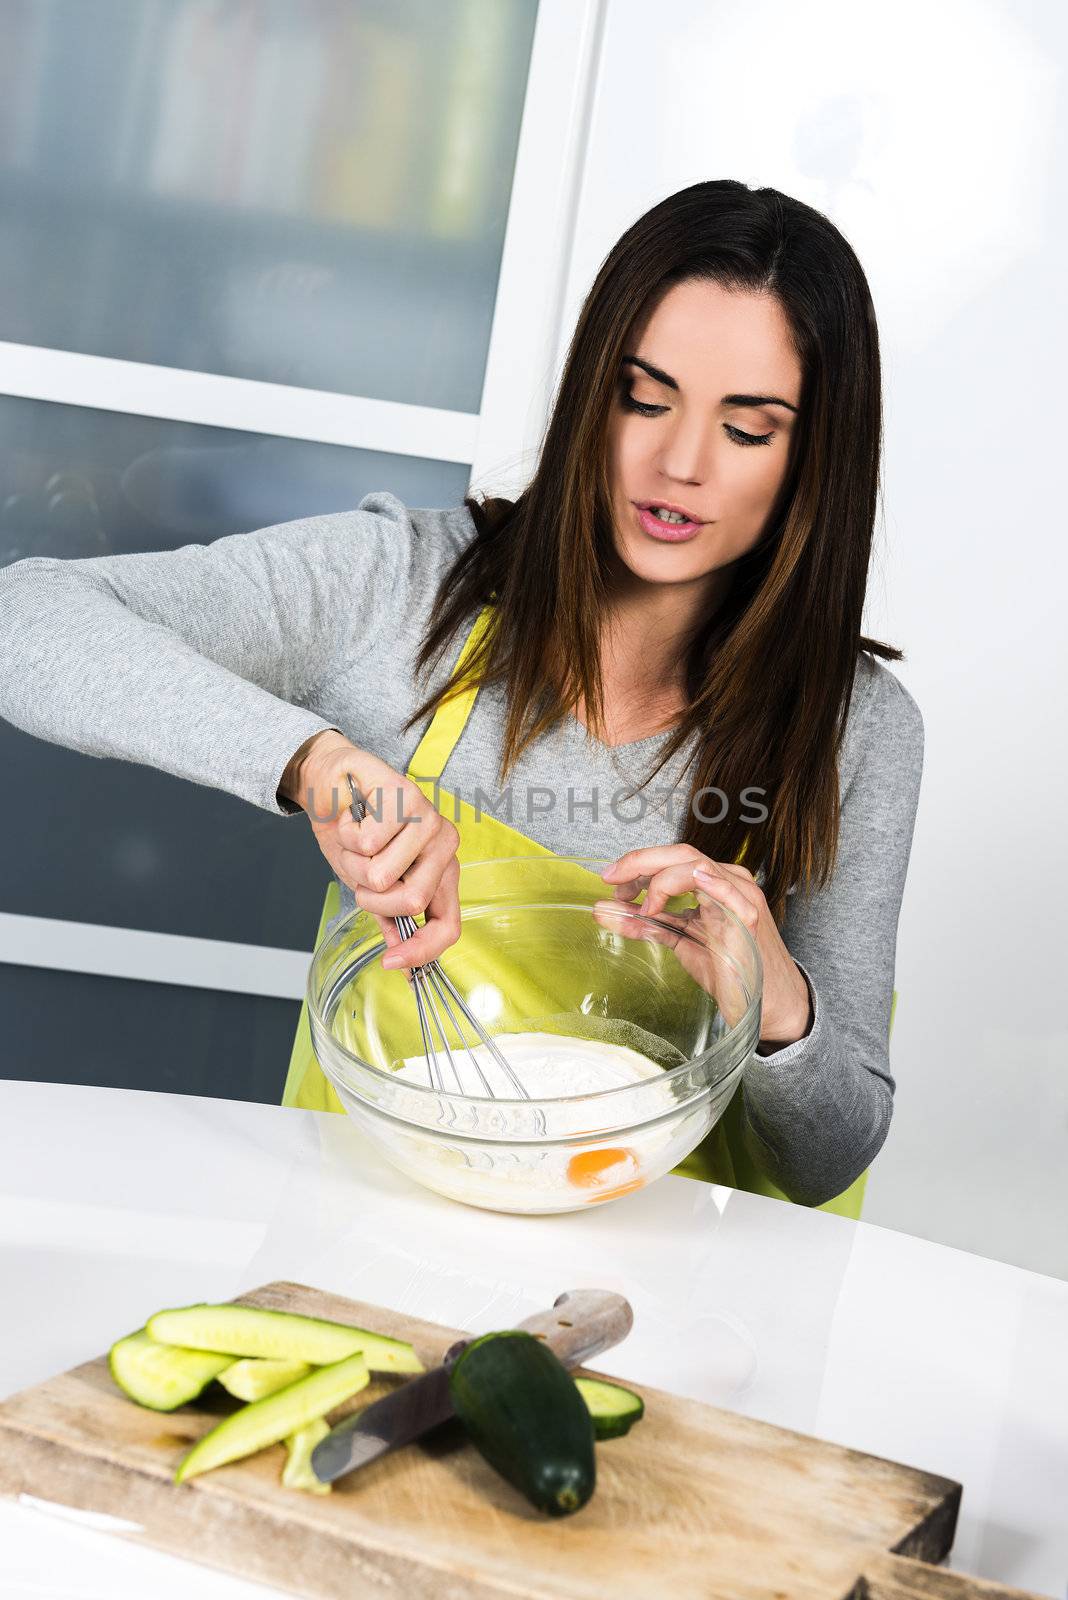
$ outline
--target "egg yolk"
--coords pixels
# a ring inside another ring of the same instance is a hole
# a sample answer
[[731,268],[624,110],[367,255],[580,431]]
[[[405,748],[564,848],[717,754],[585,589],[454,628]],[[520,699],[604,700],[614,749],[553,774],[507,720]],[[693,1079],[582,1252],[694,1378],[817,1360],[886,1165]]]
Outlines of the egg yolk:
[[577,1152],[569,1161],[567,1171],[568,1180],[573,1186],[600,1190],[589,1197],[591,1203],[630,1192],[642,1186],[644,1179],[639,1173],[638,1163],[632,1151],[618,1146]]

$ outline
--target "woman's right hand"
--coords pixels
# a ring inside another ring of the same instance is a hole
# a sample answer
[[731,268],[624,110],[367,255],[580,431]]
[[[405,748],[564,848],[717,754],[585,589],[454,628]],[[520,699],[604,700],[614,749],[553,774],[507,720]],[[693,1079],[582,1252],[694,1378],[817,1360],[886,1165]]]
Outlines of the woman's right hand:
[[[460,935],[458,831],[426,798],[416,784],[333,730],[324,730],[300,748],[287,767],[278,790],[305,810],[320,848],[338,878],[354,891],[359,909],[369,911],[377,920],[389,949],[382,966],[410,969],[434,959],[458,939]],[[425,911],[425,922],[410,939],[401,940],[392,919],[399,915],[416,916]],[[363,820],[357,824],[350,812],[349,773],[369,807]]]

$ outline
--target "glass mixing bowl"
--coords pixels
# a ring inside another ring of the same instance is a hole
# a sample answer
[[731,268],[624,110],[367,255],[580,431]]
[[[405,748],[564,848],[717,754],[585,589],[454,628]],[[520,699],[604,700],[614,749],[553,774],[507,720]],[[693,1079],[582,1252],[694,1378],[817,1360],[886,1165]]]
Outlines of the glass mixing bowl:
[[[609,861],[561,855],[468,863],[460,868],[461,936],[438,962],[505,1056],[512,1036],[515,1072],[523,1080],[523,1048],[515,1034],[555,1035],[553,1092],[522,1099],[497,1067],[485,1062],[492,1098],[466,1074],[454,1080],[437,1036],[441,1088],[429,1077],[414,991],[403,971],[382,969],[384,940],[371,913],[358,910],[340,922],[314,955],[308,980],[308,1008],[315,1055],[346,1110],[391,1163],[418,1183],[457,1201],[504,1212],[552,1213],[610,1201],[651,1183],[682,1161],[721,1118],[759,1038],[763,967],[757,945],[738,917],[714,902],[695,909],[695,896],[677,896],[654,918],[625,905],[593,910],[613,893],[599,875]],[[604,1055],[612,1058],[627,1080],[600,1089]],[[399,1075],[406,1059],[424,1062],[422,1084]],[[454,1058],[465,1063],[453,1025],[442,1012]],[[591,1079],[590,1055],[603,1058]]]

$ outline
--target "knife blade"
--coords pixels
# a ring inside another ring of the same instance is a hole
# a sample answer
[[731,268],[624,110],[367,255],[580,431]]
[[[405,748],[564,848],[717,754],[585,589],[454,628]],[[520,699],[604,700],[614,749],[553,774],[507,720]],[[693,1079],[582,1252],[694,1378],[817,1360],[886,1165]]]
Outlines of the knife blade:
[[[314,1449],[310,1457],[313,1474],[327,1484],[392,1450],[409,1443],[455,1414],[449,1391],[449,1374],[453,1364],[472,1339],[462,1339],[448,1348],[441,1365],[402,1384],[391,1393],[343,1419]],[[551,1310],[541,1312],[516,1325],[521,1329],[545,1340],[566,1368],[576,1367],[625,1338],[633,1325],[633,1311],[625,1297],[608,1291],[576,1290],[560,1294]]]

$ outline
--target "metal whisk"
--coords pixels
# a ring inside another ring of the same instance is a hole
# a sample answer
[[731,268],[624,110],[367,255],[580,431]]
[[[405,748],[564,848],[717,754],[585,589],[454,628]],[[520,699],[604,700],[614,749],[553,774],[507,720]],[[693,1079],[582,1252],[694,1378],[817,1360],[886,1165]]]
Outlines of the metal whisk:
[[[440,1092],[446,1092],[434,1037],[436,1032],[459,1092],[465,1092],[439,1009],[439,1003],[453,1027],[459,1042],[455,1049],[466,1051],[489,1098],[496,1098],[492,1087],[464,1034],[463,1028],[453,1008],[454,1003],[480,1044],[487,1049],[516,1092],[516,1097],[526,1099],[530,1097],[507,1060],[436,960],[411,969],[413,993],[415,997],[422,1040],[433,1085]],[[367,814],[366,802],[351,774],[346,774],[351,796],[350,812],[356,822],[361,822]],[[407,939],[416,932],[418,926],[412,917],[400,914],[393,920],[401,937]]]

